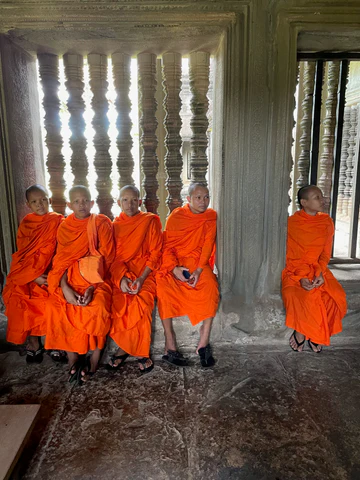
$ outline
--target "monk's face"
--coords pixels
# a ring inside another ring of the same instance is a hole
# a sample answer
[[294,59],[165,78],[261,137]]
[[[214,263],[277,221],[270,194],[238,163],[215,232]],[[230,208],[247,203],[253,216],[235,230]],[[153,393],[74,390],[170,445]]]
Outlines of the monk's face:
[[204,213],[207,209],[209,205],[210,200],[209,193],[208,189],[205,187],[199,186],[195,188],[195,189],[191,196],[186,196],[189,203],[191,211],[196,214]]
[[118,201],[118,204],[124,214],[130,217],[134,216],[139,213],[139,208],[142,202],[137,195],[137,193],[130,189],[127,189],[122,192],[121,196]]
[[75,190],[70,197],[70,202],[67,203],[68,207],[73,211],[76,218],[79,219],[84,219],[90,216],[91,209],[95,203],[89,197],[85,191],[79,190]]
[[307,198],[300,201],[305,212],[311,215],[315,215],[319,212],[323,211],[325,201],[322,193],[320,189],[316,187],[314,187],[307,192]]
[[34,213],[41,216],[47,214],[49,211],[49,207],[50,201],[48,197],[44,191],[38,190],[37,190],[30,192],[28,195],[28,199],[26,203],[27,205],[32,211]]

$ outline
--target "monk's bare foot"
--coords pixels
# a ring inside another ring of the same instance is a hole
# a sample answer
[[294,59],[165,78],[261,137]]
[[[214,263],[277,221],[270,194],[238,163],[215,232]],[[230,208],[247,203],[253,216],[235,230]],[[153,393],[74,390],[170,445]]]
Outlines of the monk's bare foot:
[[96,373],[101,356],[102,351],[98,348],[96,348],[93,352],[90,358],[86,358],[85,365],[85,366],[81,371],[82,381],[85,382],[87,381]]
[[116,368],[125,362],[125,361],[129,355],[123,349],[119,348],[118,349],[114,355],[110,358],[109,366],[112,368]]
[[29,350],[36,352],[40,348],[39,337],[35,336],[29,336],[27,340],[26,349]]
[[294,330],[294,331],[289,340],[289,344],[291,348],[295,351],[302,352],[304,348],[305,336],[302,334]]
[[72,375],[76,372],[77,368],[76,369],[76,364],[79,358],[79,356],[77,353],[71,352],[67,352],[68,358],[68,363],[70,367],[69,374]]
[[320,353],[322,350],[322,345],[314,343],[310,340],[308,340],[308,344],[312,351],[316,353]]
[[146,373],[150,372],[153,368],[154,365],[152,360],[149,358],[145,357],[143,358],[139,358],[138,360],[139,368],[142,373]]

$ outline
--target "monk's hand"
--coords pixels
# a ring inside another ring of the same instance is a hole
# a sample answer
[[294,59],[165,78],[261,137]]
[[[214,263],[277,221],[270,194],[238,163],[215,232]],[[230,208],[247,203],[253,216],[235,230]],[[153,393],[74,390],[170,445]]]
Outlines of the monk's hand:
[[189,269],[185,267],[181,266],[176,266],[172,271],[173,274],[179,281],[188,283],[189,281],[189,279],[185,278],[183,274],[183,272],[184,270],[189,272]]
[[41,275],[33,281],[37,284],[41,286],[42,285],[46,285],[46,286],[48,285],[47,280],[47,275],[45,274],[43,274]]
[[319,274],[321,275],[316,276],[313,281],[313,285],[315,289],[316,288],[319,287],[325,283],[325,281],[322,273]]
[[80,305],[83,306],[87,306],[92,300],[95,287],[93,286],[89,286],[82,297],[80,297]]
[[192,274],[189,279],[189,282],[188,282],[191,287],[195,287],[197,284],[199,280],[201,273],[204,270],[201,268],[197,268]]
[[62,288],[63,294],[65,298],[68,303],[77,306],[83,305],[81,303],[81,295],[76,292],[68,285],[64,285],[60,288]]
[[141,289],[145,279],[140,276],[141,277],[135,278],[137,279],[133,281],[130,287],[130,291],[129,293],[133,294],[137,294],[139,293]]
[[131,287],[132,283],[132,281],[128,278],[124,276],[121,280],[120,283],[120,288],[123,293],[132,293]]
[[307,278],[302,278],[300,281],[301,287],[308,291],[312,290],[314,288],[314,284]]

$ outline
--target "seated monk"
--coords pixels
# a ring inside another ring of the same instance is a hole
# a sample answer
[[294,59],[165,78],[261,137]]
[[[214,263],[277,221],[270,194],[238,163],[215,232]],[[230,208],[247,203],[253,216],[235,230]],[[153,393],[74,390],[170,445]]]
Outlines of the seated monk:
[[41,342],[41,336],[46,335],[46,325],[45,308],[48,298],[47,275],[56,247],[56,233],[62,219],[62,215],[49,211],[49,205],[51,201],[46,190],[43,186],[36,184],[26,188],[26,203],[32,212],[26,215],[20,224],[17,235],[17,252],[13,254],[10,272],[6,280],[6,284],[3,291],[3,298],[6,308],[5,314],[8,318],[7,333],[7,341],[16,344],[22,344],[27,340],[26,351],[26,363],[41,363],[43,359],[43,350]]
[[115,370],[121,367],[129,355],[138,357],[139,366],[141,373],[149,373],[153,368],[153,362],[149,357],[150,351],[152,314],[156,289],[154,271],[157,267],[161,254],[162,241],[161,222],[157,215],[140,211],[141,200],[139,190],[135,187],[130,185],[123,187],[120,191],[118,203],[122,211],[119,217],[114,220],[113,229],[116,248],[116,257],[111,267],[111,275],[113,286],[112,309],[112,326],[110,332],[110,336],[119,347],[116,353],[110,359],[110,363],[106,366],[110,370]]
[[303,351],[305,339],[313,352],[320,353],[323,345],[329,345],[331,336],[342,331],[342,319],[347,312],[346,297],[344,290],[327,267],[331,255],[334,232],[333,222],[329,215],[321,212],[324,205],[324,199],[321,191],[317,186],[310,185],[301,188],[298,192],[298,201],[301,209],[288,219],[286,266],[282,273],[282,296],[286,311],[286,325],[294,330],[289,342],[292,349],[299,352]]
[[209,208],[209,192],[206,186],[196,182],[189,187],[187,199],[189,203],[182,207],[175,209],[167,219],[164,235],[164,242],[161,266],[156,276],[159,314],[163,322],[165,337],[165,354],[162,359],[176,366],[185,366],[189,363],[177,349],[175,333],[173,329],[172,318],[180,316],[188,316],[193,326],[202,322],[200,329],[200,340],[197,347],[196,352],[200,357],[200,362],[203,367],[212,367],[215,363],[209,342],[213,318],[216,313],[219,300],[218,285],[216,277],[213,272],[214,262],[216,231],[216,212]]
[[[47,306],[47,327],[46,348],[67,350],[70,368],[69,381],[80,385],[96,372],[102,350],[106,341],[106,336],[110,328],[111,300],[111,288],[107,273],[115,254],[111,221],[104,215],[90,214],[93,203],[89,190],[84,186],[78,185],[70,189],[68,206],[73,212],[60,226],[57,237],[58,245],[52,268],[48,276],[48,281],[50,296]],[[90,360],[86,355],[89,350],[93,350]]]

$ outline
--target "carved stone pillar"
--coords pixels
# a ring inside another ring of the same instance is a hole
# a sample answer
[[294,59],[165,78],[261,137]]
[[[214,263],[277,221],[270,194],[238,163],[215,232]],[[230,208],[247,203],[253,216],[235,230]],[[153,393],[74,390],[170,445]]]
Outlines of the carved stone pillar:
[[344,194],[343,206],[343,210],[344,214],[348,216],[351,214],[352,200],[352,188],[353,182],[354,164],[356,156],[357,131],[358,119],[358,106],[352,106],[350,113],[350,126],[348,143],[349,143],[348,151],[348,155],[346,161],[346,176]]
[[180,115],[181,103],[180,95],[181,85],[181,75],[182,57],[180,53],[167,53],[163,55],[163,83],[165,95],[164,103],[165,113],[164,125],[166,130],[165,144],[167,152],[165,158],[165,166],[167,174],[166,187],[168,191],[168,195],[166,203],[171,213],[176,208],[182,206],[182,200],[181,196],[182,184],[181,175],[183,164],[182,156],[180,152],[182,142],[180,132],[182,124]]
[[298,177],[296,181],[297,190],[309,183],[310,154],[311,142],[312,111],[313,105],[314,80],[315,78],[315,62],[304,62],[303,83],[299,87],[303,89],[303,94],[304,96],[301,105],[301,111],[302,117],[300,122],[301,134],[299,141],[300,149],[300,153],[297,162]]
[[345,186],[346,178],[347,162],[349,145],[350,129],[350,123],[351,107],[345,107],[344,111],[343,130],[341,148],[341,154],[339,175],[339,179],[338,200],[337,207],[338,213],[343,214],[348,214],[344,210]]
[[142,184],[145,190],[144,201],[147,212],[157,213],[159,202],[157,195],[158,184],[157,177],[158,168],[159,164],[156,152],[157,144],[156,129],[158,123],[156,117],[157,103],[155,98],[157,81],[156,80],[156,55],[149,53],[142,53],[138,55],[138,71],[139,105],[141,114],[139,122],[142,134],[141,133],[140,144],[142,149],[141,164],[142,171],[144,176]]
[[88,163],[86,153],[87,141],[84,133],[86,127],[84,118],[85,108],[85,103],[83,97],[84,90],[83,75],[83,56],[75,54],[65,54],[63,58],[64,62],[66,79],[66,86],[69,96],[67,104],[70,115],[69,125],[71,131],[70,144],[72,151],[71,162],[71,167],[74,178],[74,185],[88,185],[87,175],[88,173]]
[[208,165],[208,161],[206,153],[208,142],[207,136],[208,122],[207,114],[208,108],[208,99],[207,95],[209,86],[210,58],[210,54],[205,52],[195,52],[190,54],[189,73],[190,86],[192,94],[191,105],[192,116],[190,125],[192,130],[191,145],[191,159],[190,166],[192,182],[199,182],[206,183],[206,176]]
[[129,95],[130,89],[130,78],[131,56],[120,53],[113,53],[112,58],[114,85],[117,95],[115,103],[116,109],[118,114],[116,122],[118,133],[116,141],[118,150],[117,165],[119,176],[119,188],[128,185],[134,185],[134,181],[132,175],[134,167],[134,163],[131,151],[133,144],[131,133],[132,124],[130,116],[131,107],[131,103]]
[[112,164],[111,157],[109,153],[110,141],[108,134],[109,122],[107,115],[108,109],[108,102],[106,95],[108,85],[107,78],[107,55],[89,54],[88,57],[90,80],[90,85],[93,95],[91,104],[94,112],[92,123],[95,131],[94,140],[95,153],[94,164],[97,175],[96,187],[98,192],[97,202],[101,213],[106,215],[112,219],[111,209],[113,204],[113,199],[111,193],[112,187],[111,174]]
[[336,120],[337,98],[337,92],[339,79],[340,65],[340,61],[332,61],[328,63],[327,90],[327,98],[325,104],[326,112],[324,122],[323,120],[324,131],[322,139],[322,153],[320,157],[320,177],[318,183],[325,197],[325,206],[324,211],[329,214],[330,208],[330,200],[332,184],[332,173],[334,158],[334,149]]
[[43,105],[45,112],[44,124],[46,132],[45,142],[48,150],[46,165],[50,176],[49,185],[52,195],[52,207],[55,212],[65,214],[66,201],[64,194],[66,184],[64,179],[65,163],[64,158],[61,152],[63,144],[61,133],[60,104],[58,95],[59,79],[59,71],[58,56],[50,54],[40,54],[38,57],[41,82],[44,95],[43,100]]

